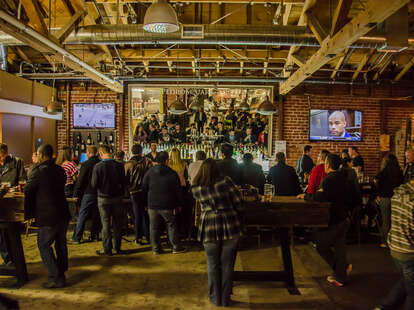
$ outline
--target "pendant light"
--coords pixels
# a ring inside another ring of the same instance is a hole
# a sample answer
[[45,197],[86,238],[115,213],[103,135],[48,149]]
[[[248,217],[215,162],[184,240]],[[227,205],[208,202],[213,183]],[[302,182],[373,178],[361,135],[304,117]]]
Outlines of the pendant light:
[[248,90],[246,90],[246,96],[244,100],[237,106],[237,110],[238,109],[242,111],[248,111],[250,110],[250,106],[248,104]]
[[189,109],[193,111],[198,111],[202,106],[203,108],[203,104],[200,103],[200,98],[198,97],[193,97],[191,104],[189,105]]
[[276,113],[276,106],[269,100],[269,96],[266,96],[266,98],[260,105],[257,109],[257,113],[261,114],[262,115],[271,115],[275,113]]
[[[55,95],[53,93],[51,99],[51,100],[48,104],[44,106],[43,111],[44,112],[51,115],[55,115],[63,112],[63,108],[62,103],[61,103],[55,99]],[[55,79],[53,79],[53,85],[52,87],[54,92],[55,88]],[[55,66],[53,63],[53,69],[54,67],[53,75],[55,72]]]
[[143,29],[146,31],[156,33],[169,33],[178,31],[179,29],[177,14],[173,7],[165,0],[154,0],[154,1],[147,10],[145,14],[144,21]]
[[185,114],[187,111],[187,109],[184,103],[179,97],[177,94],[176,100],[172,103],[168,109],[168,113],[169,112],[172,114],[178,115]]

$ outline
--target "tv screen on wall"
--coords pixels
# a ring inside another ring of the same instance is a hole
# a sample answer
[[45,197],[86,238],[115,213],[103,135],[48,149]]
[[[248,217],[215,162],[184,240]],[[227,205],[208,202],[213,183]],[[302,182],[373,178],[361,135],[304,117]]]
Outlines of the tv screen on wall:
[[310,127],[309,132],[311,141],[362,141],[362,112],[354,110],[324,110],[310,109]]
[[73,122],[75,128],[115,128],[115,104],[105,104],[85,103],[73,104]]

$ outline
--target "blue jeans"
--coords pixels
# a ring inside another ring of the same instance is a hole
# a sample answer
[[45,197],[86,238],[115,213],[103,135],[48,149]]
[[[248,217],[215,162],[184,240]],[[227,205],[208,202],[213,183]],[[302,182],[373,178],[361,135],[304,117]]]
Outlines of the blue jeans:
[[161,219],[164,219],[165,223],[167,227],[169,240],[173,247],[173,250],[179,248],[179,240],[177,232],[175,214],[174,216],[173,210],[168,210],[150,209],[148,210],[150,222],[150,239],[153,252],[158,252],[161,250],[160,233],[160,227]]
[[[66,221],[52,226],[43,226],[38,228],[37,242],[43,264],[45,265],[48,270],[48,275],[50,280],[57,282],[66,280],[64,274],[68,269],[68,253],[66,239],[66,235],[68,224]],[[54,242],[54,249],[51,247]]]
[[208,269],[208,274],[209,296],[211,303],[218,306],[229,306],[232,289],[233,276],[235,260],[239,238],[214,242],[207,242],[203,243],[206,252]]
[[[121,246],[122,230],[122,225],[124,216],[124,212],[122,202],[122,198],[105,199],[105,200],[98,198],[98,206],[102,224],[102,239],[104,252],[108,254],[113,252],[112,251],[113,246],[117,252],[120,251]],[[112,239],[111,222],[111,218],[112,220],[113,237]],[[111,243],[113,238],[113,244]]]
[[414,309],[414,261],[401,261],[394,258],[394,261],[400,273],[401,279],[397,282],[382,304],[381,304],[380,308],[384,310],[391,310],[398,309],[402,305],[406,304],[403,309],[406,310],[410,310]]
[[135,237],[137,241],[141,239],[144,235],[148,242],[150,240],[149,225],[149,217],[148,213],[145,209],[144,203],[145,199],[145,193],[132,193],[131,196],[131,201],[134,214],[134,227]]
[[97,196],[93,194],[84,194],[81,201],[81,205],[77,222],[76,226],[73,233],[72,240],[77,241],[81,241],[82,239],[85,226],[87,220],[92,218],[91,235],[91,239],[98,239],[99,233],[101,229],[101,224],[99,216],[99,212],[97,204]]

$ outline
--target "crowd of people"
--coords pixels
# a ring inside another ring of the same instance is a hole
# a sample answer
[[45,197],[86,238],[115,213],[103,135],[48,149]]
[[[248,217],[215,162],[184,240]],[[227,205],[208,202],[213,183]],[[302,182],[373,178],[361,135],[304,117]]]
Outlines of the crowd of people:
[[247,112],[237,111],[230,109],[220,117],[214,115],[209,118],[202,108],[195,112],[193,117],[185,115],[181,123],[191,122],[186,130],[182,129],[179,119],[175,117],[170,117],[163,122],[160,122],[155,115],[151,115],[149,119],[146,117],[135,127],[133,139],[135,143],[149,143],[153,142],[169,144],[178,144],[195,141],[198,141],[201,135],[213,136],[217,136],[217,143],[234,143],[267,145],[267,120],[265,116],[259,114],[253,115]]
[[[38,227],[38,246],[42,260],[49,273],[49,281],[43,285],[48,288],[65,287],[65,273],[68,267],[68,254],[66,236],[70,215],[66,197],[78,198],[80,206],[76,225],[70,243],[80,244],[86,241],[83,236],[87,219],[92,220],[90,241],[96,241],[102,238],[102,249],[97,251],[97,255],[110,256],[122,253],[122,241],[123,227],[128,211],[124,206],[123,199],[129,198],[132,206],[130,214],[137,244],[150,244],[154,255],[166,253],[160,239],[165,229],[174,255],[185,252],[182,240],[194,236],[195,205],[199,207],[197,240],[203,244],[207,256],[209,295],[211,303],[218,306],[231,305],[232,277],[239,241],[242,235],[243,212],[240,186],[249,185],[255,187],[262,193],[266,181],[274,185],[275,195],[294,196],[298,199],[330,202],[330,217],[328,227],[314,232],[313,236],[317,251],[332,266],[333,274],[327,277],[328,281],[338,287],[345,285],[353,265],[347,260],[346,238],[351,222],[362,203],[362,197],[358,175],[364,171],[364,161],[356,147],[345,149],[338,155],[325,150],[320,151],[315,165],[312,156],[312,146],[304,146],[302,156],[297,160],[296,169],[286,164],[286,154],[281,152],[276,154],[276,163],[265,177],[261,167],[253,162],[253,156],[248,153],[244,155],[242,165],[233,158],[233,144],[221,143],[222,160],[208,159],[203,151],[197,151],[195,161],[189,164],[180,157],[180,153],[175,147],[169,152],[158,152],[157,144],[153,143],[150,154],[142,154],[142,145],[134,144],[131,149],[132,157],[125,163],[124,154],[118,153],[113,157],[108,146],[87,146],[87,159],[78,169],[73,162],[70,147],[64,147],[54,159],[51,145],[41,145],[33,157],[35,164],[30,170],[25,190],[25,208],[27,218],[34,218]],[[390,153],[384,156],[378,173],[374,179],[381,218],[381,246],[388,247],[401,273],[401,279],[389,295],[377,309],[383,310],[394,309],[405,302],[406,309],[413,309],[414,216],[412,199],[414,192],[414,150],[407,150],[406,155],[407,167],[402,171],[395,155]],[[22,160],[8,154],[7,145],[0,143],[0,182],[10,182],[13,187],[21,180],[27,179]],[[7,237],[0,231],[0,252],[5,263],[10,263],[7,247]]]

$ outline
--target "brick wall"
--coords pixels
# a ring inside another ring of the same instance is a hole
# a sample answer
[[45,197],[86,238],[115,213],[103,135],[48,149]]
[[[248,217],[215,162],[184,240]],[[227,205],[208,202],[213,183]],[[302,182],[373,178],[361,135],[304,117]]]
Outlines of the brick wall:
[[[288,164],[295,166],[305,144],[311,144],[312,148],[312,158],[316,161],[319,150],[324,149],[340,154],[341,150],[353,145],[357,146],[365,161],[366,173],[371,176],[375,175],[380,165],[381,155],[379,141],[382,127],[384,132],[393,136],[400,128],[404,127],[407,116],[414,116],[414,105],[407,100],[390,101],[391,98],[396,99],[414,93],[414,89],[397,89],[389,87],[362,87],[329,85],[331,86],[304,86],[297,89],[287,96],[284,104],[283,119],[283,134],[281,138],[287,142],[287,158]],[[362,111],[362,142],[309,142],[309,109],[353,109]],[[402,165],[404,155],[403,148],[399,148],[397,154]],[[278,117],[274,117],[273,128],[277,128]],[[276,129],[273,133],[273,139],[277,139],[278,133]],[[385,119],[380,119],[382,114]]]

